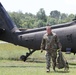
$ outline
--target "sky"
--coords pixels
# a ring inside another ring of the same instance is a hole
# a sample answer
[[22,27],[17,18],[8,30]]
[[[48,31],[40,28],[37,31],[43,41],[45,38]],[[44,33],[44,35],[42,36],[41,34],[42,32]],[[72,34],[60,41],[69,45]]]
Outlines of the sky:
[[50,13],[51,11],[56,10],[60,11],[61,13],[72,14],[76,14],[76,0],[0,0],[0,1],[6,10],[11,12],[16,11],[17,12],[18,11],[22,11],[24,13],[28,12],[29,13],[35,14],[35,16],[40,9],[41,8],[43,8],[45,11],[46,15],[50,15]]

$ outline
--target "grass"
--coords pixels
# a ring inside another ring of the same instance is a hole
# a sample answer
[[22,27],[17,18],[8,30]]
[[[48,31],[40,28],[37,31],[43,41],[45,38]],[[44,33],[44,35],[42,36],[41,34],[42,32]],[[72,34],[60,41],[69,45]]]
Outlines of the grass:
[[68,72],[65,72],[64,69],[58,70],[56,67],[57,72],[54,72],[52,68],[51,67],[51,72],[50,73],[46,73],[45,63],[41,63],[29,62],[15,61],[11,61],[7,60],[9,61],[5,60],[1,60],[3,61],[0,61],[0,75],[14,75],[12,74],[17,75],[49,75],[47,74],[51,75],[49,74],[54,75],[54,74],[57,75],[62,75],[60,74],[65,75],[75,75],[76,73],[76,66],[74,65],[70,65],[70,68]]
[[26,50],[28,53],[28,50],[26,48],[18,46],[16,46],[12,44],[6,43],[8,44],[0,44],[0,59],[4,59],[9,60],[7,59],[13,60],[11,59],[15,60],[19,60],[20,55],[24,54],[25,56]]
[[50,73],[46,73],[46,69],[45,66],[46,68],[45,59],[45,54],[44,56],[45,52],[41,53],[39,52],[41,51],[37,51],[30,56],[27,60],[26,62],[21,61],[20,58],[21,55],[25,55],[28,50],[26,48],[18,46],[16,46],[12,44],[8,44],[10,43],[6,44],[0,44],[0,75],[51,75],[49,74],[54,75],[62,75],[60,74],[65,75],[75,75],[76,73],[76,55],[71,54],[69,55],[68,55],[64,53],[63,53],[65,57],[68,61],[70,65],[69,64],[70,68],[68,72],[64,72],[64,69],[60,69],[60,70],[56,68],[57,72],[54,72],[51,66],[51,72]]

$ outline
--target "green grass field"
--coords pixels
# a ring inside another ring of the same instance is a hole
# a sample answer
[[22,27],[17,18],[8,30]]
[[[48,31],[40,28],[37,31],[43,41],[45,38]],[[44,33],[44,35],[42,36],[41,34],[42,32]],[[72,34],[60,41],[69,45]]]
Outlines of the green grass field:
[[26,62],[21,61],[20,58],[21,55],[25,55],[28,50],[26,48],[18,46],[16,46],[12,44],[8,44],[10,43],[6,44],[0,44],[0,75],[49,75],[47,74],[51,75],[49,74],[54,75],[62,75],[60,74],[65,75],[76,75],[76,55],[72,54],[72,53],[68,55],[64,53],[63,53],[66,59],[68,60],[70,69],[69,70],[68,72],[64,72],[64,69],[60,69],[60,70],[56,68],[57,72],[54,72],[51,66],[51,72],[50,73],[46,73],[46,69],[45,56],[45,52],[41,53],[39,52],[41,51],[37,51],[30,56],[27,60]]

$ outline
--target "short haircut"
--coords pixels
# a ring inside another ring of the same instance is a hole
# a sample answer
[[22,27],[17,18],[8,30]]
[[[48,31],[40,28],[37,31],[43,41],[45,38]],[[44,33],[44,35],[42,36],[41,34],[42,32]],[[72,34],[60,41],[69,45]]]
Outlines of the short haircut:
[[51,29],[51,26],[46,26],[46,29]]

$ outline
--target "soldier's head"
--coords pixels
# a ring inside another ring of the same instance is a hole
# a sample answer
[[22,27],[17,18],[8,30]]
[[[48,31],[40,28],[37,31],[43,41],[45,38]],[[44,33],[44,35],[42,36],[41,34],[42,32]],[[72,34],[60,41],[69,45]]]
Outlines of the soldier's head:
[[48,35],[52,33],[52,30],[50,26],[47,26],[46,29],[46,31]]

